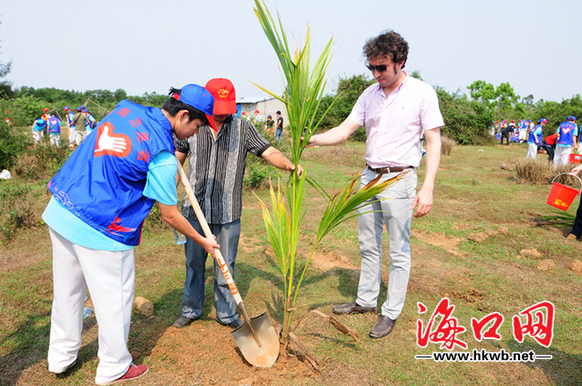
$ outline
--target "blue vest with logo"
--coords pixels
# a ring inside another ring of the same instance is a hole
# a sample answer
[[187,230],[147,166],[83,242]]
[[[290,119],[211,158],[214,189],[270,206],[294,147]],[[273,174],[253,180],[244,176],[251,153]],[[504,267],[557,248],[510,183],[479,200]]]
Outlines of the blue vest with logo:
[[149,164],[156,154],[164,150],[174,153],[174,145],[171,125],[160,109],[146,107],[124,100],[119,103],[111,113],[100,122],[96,132],[87,137],[69,158],[57,174],[48,184],[49,190],[66,208],[83,221],[106,236],[127,245],[139,245],[142,225],[155,200],[143,196]]
[[60,120],[57,118],[53,116],[48,119],[49,134],[60,134]]
[[33,128],[38,132],[40,132],[46,129],[47,125],[47,121],[41,118],[39,118],[34,121],[34,125]]
[[576,131],[576,125],[569,121],[561,123],[558,129],[559,138],[556,142],[557,146],[565,147],[569,147],[573,146],[573,137]]

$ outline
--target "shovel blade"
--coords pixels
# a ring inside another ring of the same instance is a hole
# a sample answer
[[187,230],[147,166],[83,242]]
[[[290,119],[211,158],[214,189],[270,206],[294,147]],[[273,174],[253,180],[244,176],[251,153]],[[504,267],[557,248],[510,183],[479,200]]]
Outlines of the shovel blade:
[[258,337],[261,347],[258,346],[247,323],[245,323],[236,329],[232,331],[232,335],[236,342],[241,352],[247,361],[254,366],[259,367],[272,367],[278,357],[280,348],[279,340],[276,332],[267,314],[264,313],[256,317],[250,319],[251,324]]

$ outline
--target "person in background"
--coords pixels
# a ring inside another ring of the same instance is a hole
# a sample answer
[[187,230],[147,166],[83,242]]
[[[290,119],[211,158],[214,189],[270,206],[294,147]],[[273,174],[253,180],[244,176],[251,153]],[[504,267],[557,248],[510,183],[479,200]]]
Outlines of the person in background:
[[[43,113],[41,117],[43,119],[46,121],[48,121],[49,116],[50,118],[49,110],[48,108],[44,108],[43,111]],[[48,127],[45,127],[43,131],[43,136],[46,135],[48,135]]]
[[507,139],[506,140],[506,144],[509,145],[510,137],[512,136],[513,132],[514,126],[504,124],[503,126],[502,124],[501,134],[502,132],[501,140],[500,144],[503,145],[503,138]]
[[558,167],[561,165],[567,165],[569,162],[569,157],[572,152],[572,149],[578,149],[577,138],[578,135],[575,116],[569,116],[566,121],[560,124],[557,131],[556,146],[554,160],[554,166]]
[[44,114],[43,113],[43,117],[37,118],[33,123],[31,127],[34,141],[35,145],[41,141],[45,134],[47,126],[47,119],[43,118]]
[[76,138],[75,140],[78,146],[85,139],[87,135],[86,126],[90,124],[90,123],[86,116],[83,112],[83,107],[77,107],[76,112],[72,120],[73,124],[76,128]]
[[543,128],[548,121],[544,118],[540,119],[538,125],[534,129],[534,130],[530,132],[528,139],[528,152],[526,158],[530,158],[537,159],[537,154],[538,146],[542,145]]
[[69,149],[73,149],[76,142],[76,128],[73,122],[73,118],[75,114],[76,113],[72,112],[69,106],[65,106],[64,109],[67,119],[68,128],[69,132]]
[[[373,338],[381,338],[391,333],[404,306],[411,267],[410,232],[414,208],[417,207],[414,217],[427,215],[432,208],[434,184],[440,161],[441,147],[440,128],[444,123],[435,90],[429,85],[403,71],[408,55],[408,44],[397,32],[389,31],[367,41],[363,49],[370,70],[378,83],[371,85],[361,94],[347,119],[338,126],[324,133],[313,135],[306,146],[327,146],[343,142],[360,127],[365,125],[367,138],[365,159],[367,166],[361,177],[361,188],[374,179],[379,179],[378,183],[400,176],[401,178],[358,210],[359,237],[360,253],[362,258],[360,278],[356,298],[352,303],[333,306],[332,312],[337,314],[376,313],[381,284],[383,229],[388,231],[390,268],[387,299],[383,304],[377,322],[368,334]],[[424,181],[417,195],[417,168],[421,161],[419,139],[423,131],[427,142],[426,169]]]
[[157,200],[162,219],[174,228],[201,246],[208,253],[213,255],[219,246],[214,239],[201,236],[178,211],[176,186],[177,162],[174,152],[174,137],[185,139],[197,133],[203,124],[215,125],[211,118],[214,100],[210,93],[201,86],[190,84],[180,89],[172,89],[169,98],[161,109],[142,106],[126,100],[121,101],[101,123],[96,132],[83,141],[48,184],[52,197],[42,216],[49,229],[53,250],[53,294],[48,361],[48,371],[61,375],[75,366],[79,349],[82,345],[84,297],[87,287],[90,292],[98,325],[99,359],[95,380],[96,384],[103,385],[137,379],[148,372],[148,365],[132,365],[132,357],[127,345],[129,336],[135,285],[134,247],[140,243],[143,222]]
[[[235,89],[230,79],[216,78],[210,80],[205,86],[214,97],[215,101],[213,118],[216,124],[216,129],[206,126],[202,127],[198,135],[176,142],[176,158],[183,164],[188,156],[189,161],[188,178],[207,222],[221,247],[221,252],[232,277],[235,278],[235,266],[241,227],[243,180],[247,154],[250,153],[266,160],[272,165],[282,170],[291,171],[295,168],[291,161],[262,137],[256,128],[248,121],[236,115],[237,110]],[[202,315],[204,304],[205,264],[207,257],[206,251],[188,238],[185,245],[186,265],[186,276],[181,307],[181,316],[173,323],[176,328],[186,327]],[[236,328],[243,324],[237,312],[237,305],[220,267],[214,261],[214,299],[216,310],[216,320],[221,324]],[[182,204],[183,214],[198,232],[203,232],[188,196],[184,196]],[[299,165],[298,171],[301,175],[302,169]]]
[[281,141],[282,139],[282,134],[283,130],[284,120],[281,114],[281,111],[277,111],[276,114],[277,118],[276,119],[276,139],[277,141]]
[[549,162],[553,162],[557,135],[556,133],[549,135],[543,140],[542,145],[542,146],[546,151],[548,155],[548,160]]
[[266,121],[265,119],[265,124],[264,129],[266,133],[270,140],[272,140],[274,137],[274,133],[273,128],[274,124],[274,120],[273,120],[271,115],[268,115]]
[[60,119],[56,117],[56,112],[52,111],[47,123],[48,125],[48,129],[50,141],[51,144],[60,147],[61,143],[61,129],[60,131],[61,124]]
[[94,129],[96,124],[96,120],[86,107],[83,112],[87,117],[89,124],[85,126],[86,135],[90,134],[93,130]]

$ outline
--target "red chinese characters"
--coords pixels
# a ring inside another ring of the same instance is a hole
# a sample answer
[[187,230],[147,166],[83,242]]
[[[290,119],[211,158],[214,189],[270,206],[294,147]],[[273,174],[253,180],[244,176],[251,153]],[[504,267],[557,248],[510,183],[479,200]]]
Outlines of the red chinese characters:
[[[537,342],[546,347],[550,346],[553,336],[553,327],[555,308],[552,302],[546,301],[542,301],[522,311],[513,317],[513,333],[516,340],[521,343],[524,339],[524,335],[528,335],[534,338]],[[526,316],[527,320],[525,324],[521,324],[520,315]]]
[[130,120],[130,125],[134,128],[139,127],[137,126],[142,126],[142,122],[140,118],[138,117],[136,117],[135,120]]
[[[467,344],[457,338],[457,335],[465,332],[466,328],[460,325],[457,319],[451,315],[456,307],[450,303],[448,298],[442,298],[436,307],[425,330],[422,320],[417,320],[417,344],[421,347],[426,347],[428,343],[441,344],[440,348],[452,350],[456,344],[466,350]],[[542,301],[522,311],[517,315],[513,316],[513,335],[519,343],[523,342],[524,336],[528,335],[545,347],[549,347],[552,341],[555,310],[554,305],[548,301]],[[471,318],[471,325],[474,337],[479,343],[483,339],[490,339],[501,340],[502,336],[498,331],[504,321],[504,316],[498,312],[493,312],[480,319]],[[427,312],[427,307],[418,301],[419,314]],[[440,316],[440,321],[433,330],[435,319]],[[521,316],[526,318],[526,322],[522,324]]]
[[138,158],[136,159],[141,160],[147,162],[149,162],[150,157],[150,153],[146,150],[140,150],[142,151],[138,151]]
[[[426,347],[429,343],[441,343],[440,347],[451,351],[456,344],[466,350],[467,344],[463,341],[457,339],[457,335],[465,332],[466,328],[459,325],[457,318],[451,316],[455,307],[454,305],[449,305],[449,298],[442,298],[432,315],[424,333],[423,332],[423,322],[419,319],[417,322],[417,344],[421,347]],[[435,319],[438,315],[443,316],[433,332],[432,329]],[[420,314],[426,312],[426,306],[419,302],[418,305]]]
[[124,118],[132,111],[129,108],[125,107],[123,108],[122,108],[115,114],[122,116],[120,117]]
[[139,143],[143,142],[144,141],[149,141],[149,133],[147,132],[136,132],[136,135]]
[[[501,340],[501,336],[498,332],[499,327],[500,327],[504,320],[504,317],[498,312],[494,312],[484,317],[480,320],[475,319],[477,318],[472,318],[471,321],[472,328],[475,339],[480,342],[483,338],[490,339]],[[491,322],[492,320],[493,323],[483,334],[482,331],[485,326]]]

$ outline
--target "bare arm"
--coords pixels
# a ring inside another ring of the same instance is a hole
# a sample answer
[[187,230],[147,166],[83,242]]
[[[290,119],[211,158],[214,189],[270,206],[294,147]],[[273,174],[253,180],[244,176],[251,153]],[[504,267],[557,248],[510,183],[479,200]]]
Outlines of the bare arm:
[[413,217],[421,217],[429,213],[432,207],[433,201],[433,193],[436,176],[440,162],[441,149],[440,128],[436,128],[431,130],[426,131],[425,135],[427,143],[426,168],[426,173],[423,185],[420,191],[418,192],[411,208],[412,210],[418,203],[418,207]]
[[183,215],[179,211],[176,205],[165,205],[158,202],[162,219],[175,229],[198,244],[214,257],[215,249],[221,247],[216,243],[215,238],[212,239],[204,237],[197,232]]
[[360,125],[347,118],[344,122],[338,126],[331,129],[325,133],[313,135],[309,140],[307,147],[318,146],[328,146],[337,144],[342,142],[348,139],[350,135],[354,133],[360,126]]
[[[291,171],[295,170],[295,166],[293,164],[281,151],[277,149],[270,145],[261,155],[261,157],[268,161],[271,165],[279,169],[287,171]],[[301,177],[303,170],[302,166],[298,164],[298,173],[299,177]]]

